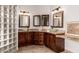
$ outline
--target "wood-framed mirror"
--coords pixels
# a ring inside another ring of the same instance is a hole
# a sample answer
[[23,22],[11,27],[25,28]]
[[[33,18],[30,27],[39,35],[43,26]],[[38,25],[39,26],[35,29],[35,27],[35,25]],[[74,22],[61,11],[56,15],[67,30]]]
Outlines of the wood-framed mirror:
[[64,11],[59,11],[61,12],[57,12],[53,14],[53,23],[52,27],[55,28],[63,28],[63,15]]
[[45,26],[49,26],[49,15],[48,14],[46,15],[42,15],[41,23],[43,23],[40,25]]
[[34,15],[33,18],[33,26],[40,26],[41,18],[41,16],[39,15]]
[[27,29],[30,25],[30,16],[28,15],[19,15],[19,27],[22,28],[26,28],[27,26]]

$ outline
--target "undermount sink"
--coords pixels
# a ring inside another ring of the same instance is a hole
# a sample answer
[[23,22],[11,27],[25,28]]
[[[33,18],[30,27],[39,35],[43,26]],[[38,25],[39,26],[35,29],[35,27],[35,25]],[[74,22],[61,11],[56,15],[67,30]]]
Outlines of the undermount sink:
[[50,32],[57,34],[65,34],[65,31],[56,29],[50,29]]
[[27,29],[20,29],[18,30],[22,32],[27,31]]
[[28,31],[39,31],[39,29],[28,29]]

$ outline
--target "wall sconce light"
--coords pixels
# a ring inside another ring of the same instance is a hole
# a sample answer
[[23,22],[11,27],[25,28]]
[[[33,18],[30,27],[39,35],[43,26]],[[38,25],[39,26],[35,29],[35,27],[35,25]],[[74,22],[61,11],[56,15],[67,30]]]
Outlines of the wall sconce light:
[[21,10],[20,13],[20,15],[30,15],[29,12],[24,11],[26,10]]
[[53,11],[57,10],[58,11],[61,7],[60,6],[52,10]]
[[56,12],[63,11],[63,10],[60,6],[52,10],[52,14]]

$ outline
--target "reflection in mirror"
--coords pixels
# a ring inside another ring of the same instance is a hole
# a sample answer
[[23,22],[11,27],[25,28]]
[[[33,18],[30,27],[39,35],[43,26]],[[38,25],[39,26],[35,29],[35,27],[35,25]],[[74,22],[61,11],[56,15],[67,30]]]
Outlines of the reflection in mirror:
[[41,20],[42,26],[49,26],[49,15],[42,15],[42,22]]
[[28,15],[19,15],[19,27],[29,27],[30,23],[30,16]]
[[61,12],[54,13],[53,16],[53,23],[52,27],[59,28],[63,28],[63,11],[59,11]]
[[33,18],[33,25],[36,26],[40,26],[40,15],[34,15]]

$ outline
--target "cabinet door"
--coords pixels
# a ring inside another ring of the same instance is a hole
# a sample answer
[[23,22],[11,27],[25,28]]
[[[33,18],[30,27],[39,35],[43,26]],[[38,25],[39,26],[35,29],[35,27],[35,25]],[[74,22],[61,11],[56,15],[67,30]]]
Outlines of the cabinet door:
[[47,33],[45,33],[44,36],[44,43],[46,47],[47,45]]
[[50,37],[49,39],[50,34],[48,32],[47,37],[47,47],[50,47],[49,43],[50,45]]
[[18,38],[19,44],[22,40],[23,34],[24,33],[20,32],[18,34]]
[[45,36],[44,41],[46,46],[49,47],[50,47],[50,34],[49,33],[45,33]]
[[25,41],[26,45],[28,45],[28,32],[26,32],[24,33]]
[[56,47],[55,40],[56,39],[54,34],[50,34],[50,44],[49,44],[51,49],[55,51],[56,51]]
[[64,38],[56,37],[56,46],[59,52],[64,51],[64,46],[65,42],[64,44]]
[[28,37],[27,44],[33,44],[33,32],[28,32]]
[[34,44],[38,45],[39,43],[39,32],[34,32],[34,36],[33,41],[34,39]]
[[19,48],[21,46],[25,46],[25,42],[26,42],[24,34],[24,32],[19,32],[18,35],[18,42]]

